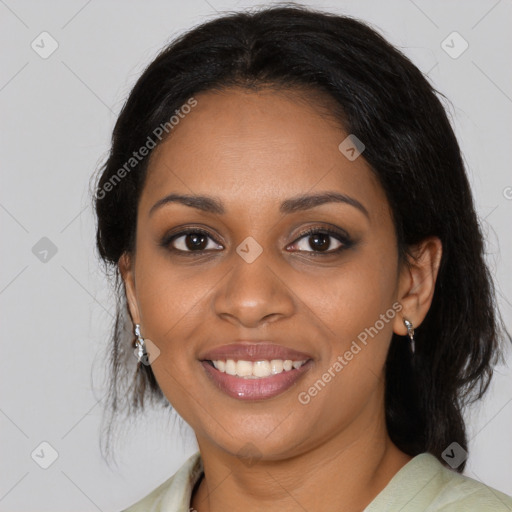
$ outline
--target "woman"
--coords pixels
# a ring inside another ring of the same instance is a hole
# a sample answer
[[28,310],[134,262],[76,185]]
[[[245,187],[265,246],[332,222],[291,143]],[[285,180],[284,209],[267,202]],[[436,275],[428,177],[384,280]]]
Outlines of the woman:
[[[483,242],[458,144],[436,93],[413,64],[369,27],[355,20],[298,7],[281,7],[224,16],[196,28],[169,45],[148,67],[132,90],[115,126],[111,152],[97,184],[95,203],[98,218],[97,245],[103,261],[117,272],[120,295],[113,340],[111,410],[118,411],[123,372],[129,371],[128,353],[134,350],[139,360],[134,371],[133,408],[140,409],[148,397],[169,405],[194,429],[199,449],[176,474],[127,511],[322,510],[326,511],[437,510],[512,510],[512,498],[462,475],[467,455],[467,437],[461,407],[485,393],[498,355],[501,324],[494,308],[493,285],[483,257]],[[129,350],[123,323],[123,314],[130,313],[133,345]]]

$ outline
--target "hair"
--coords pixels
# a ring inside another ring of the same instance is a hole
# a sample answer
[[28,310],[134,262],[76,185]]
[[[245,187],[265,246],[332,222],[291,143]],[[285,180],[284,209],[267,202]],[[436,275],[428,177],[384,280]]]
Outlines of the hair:
[[[144,185],[150,152],[128,171],[126,165],[135,152],[152,141],[155,146],[165,139],[154,140],[157,127],[165,125],[192,97],[202,91],[224,90],[234,87],[256,90],[267,86],[276,90],[304,90],[315,107],[318,92],[338,106],[332,111],[346,131],[365,143],[364,157],[384,189],[392,214],[401,262],[407,262],[408,249],[431,235],[441,239],[443,251],[432,303],[424,322],[415,330],[416,352],[411,356],[407,337],[393,334],[385,368],[385,413],[389,436],[400,449],[411,456],[428,451],[445,464],[442,453],[454,441],[468,450],[463,408],[484,395],[492,375],[492,365],[501,359],[499,343],[503,324],[496,306],[493,280],[484,259],[484,243],[458,143],[437,92],[414,64],[367,24],[347,16],[321,12],[295,4],[225,14],[189,30],[165,47],[145,70],[130,93],[115,124],[109,155],[99,172],[94,203],[97,220],[96,246],[117,294],[117,310],[109,353],[109,386],[106,410],[110,415],[108,447],[114,418],[123,411],[130,415],[144,408],[145,398],[170,408],[149,365],[129,365],[135,340],[117,263],[123,253],[134,254],[138,202]],[[456,470],[463,472],[464,461]]]

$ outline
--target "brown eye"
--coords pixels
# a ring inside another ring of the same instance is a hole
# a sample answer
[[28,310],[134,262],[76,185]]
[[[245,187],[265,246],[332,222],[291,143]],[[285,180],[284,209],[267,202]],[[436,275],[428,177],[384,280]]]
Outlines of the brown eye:
[[198,233],[191,233],[185,236],[185,245],[189,250],[193,250],[197,249],[200,250],[204,250],[208,244],[208,239],[205,235]]
[[303,233],[301,237],[292,244],[291,248],[302,252],[306,252],[322,254],[323,253],[327,254],[336,253],[352,246],[353,244],[349,238],[343,234],[328,230],[311,229]]
[[198,230],[190,230],[188,231],[184,231],[175,235],[169,240],[166,242],[166,245],[171,245],[174,250],[185,252],[198,252],[208,250],[222,249],[222,247],[214,241],[208,233]]
[[333,241],[333,236],[326,233],[319,232],[312,234],[308,235],[301,238],[298,243],[298,250],[303,251],[329,252],[334,251],[341,247],[343,244],[338,240]]
[[330,247],[331,243],[331,236],[327,234],[323,233],[317,233],[308,237],[308,242],[310,246],[313,250],[323,251],[327,251]]

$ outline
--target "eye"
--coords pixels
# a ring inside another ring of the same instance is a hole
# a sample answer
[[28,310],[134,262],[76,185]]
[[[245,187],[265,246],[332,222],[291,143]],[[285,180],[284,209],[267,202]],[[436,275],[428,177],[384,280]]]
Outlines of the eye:
[[346,234],[340,233],[330,229],[310,229],[302,233],[299,239],[293,243],[291,247],[303,252],[324,253],[330,254],[339,252],[351,246],[352,242]]
[[[319,254],[330,254],[337,253],[353,245],[353,243],[347,234],[342,231],[338,232],[334,230],[326,228],[321,229],[313,228],[302,232],[297,240],[291,245],[287,247],[302,252],[309,252]],[[224,247],[213,239],[209,232],[199,228],[190,228],[167,236],[162,240],[161,245],[166,248],[178,253],[198,253],[222,250]]]
[[167,237],[162,241],[162,245],[165,247],[171,246],[171,250],[179,252],[198,252],[223,249],[221,245],[216,243],[208,232],[197,228],[185,230]]

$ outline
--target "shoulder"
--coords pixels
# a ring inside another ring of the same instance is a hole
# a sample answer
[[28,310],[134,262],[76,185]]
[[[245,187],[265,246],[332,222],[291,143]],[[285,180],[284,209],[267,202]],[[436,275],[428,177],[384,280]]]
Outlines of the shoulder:
[[437,495],[431,506],[427,510],[447,512],[464,512],[468,511],[489,512],[507,511],[512,512],[512,497],[509,496],[479,481],[451,470],[443,466],[436,458],[436,461],[439,466],[437,480]]
[[143,498],[122,512],[188,512],[190,507],[190,500],[193,487],[201,475],[203,468],[200,453],[198,451],[188,458],[175,474],[165,481]]
[[512,497],[467,476],[459,473],[446,467],[434,456],[428,453],[423,453],[416,456],[398,471],[388,484],[366,508],[365,512],[399,511],[406,512],[512,512]]

